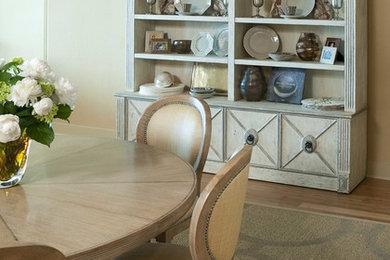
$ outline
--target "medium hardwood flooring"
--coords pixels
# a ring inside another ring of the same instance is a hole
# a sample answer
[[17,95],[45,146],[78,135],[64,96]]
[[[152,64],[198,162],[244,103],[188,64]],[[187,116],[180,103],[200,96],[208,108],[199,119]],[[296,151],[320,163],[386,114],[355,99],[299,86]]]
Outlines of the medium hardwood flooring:
[[[335,192],[306,188],[260,181],[250,180],[248,185],[247,198],[247,202],[251,203],[271,206],[276,207],[281,207],[320,213],[345,216],[390,223],[390,181],[371,178],[366,178],[351,194],[342,194]],[[214,175],[206,173],[203,174],[202,183],[203,187]]]

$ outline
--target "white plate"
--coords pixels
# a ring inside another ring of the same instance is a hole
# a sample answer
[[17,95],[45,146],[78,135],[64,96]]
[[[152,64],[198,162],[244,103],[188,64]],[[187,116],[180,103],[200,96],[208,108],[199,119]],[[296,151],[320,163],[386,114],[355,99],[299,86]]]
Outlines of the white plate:
[[143,95],[156,96],[163,96],[179,94],[183,92],[185,85],[186,84],[181,83],[177,83],[173,84],[173,86],[166,88],[161,88],[155,87],[154,83],[147,83],[140,86],[139,94]]
[[191,4],[190,14],[191,13],[196,13],[200,15],[202,15],[211,5],[211,0],[174,0],[174,5],[179,12],[180,13],[184,13],[183,3],[184,4]]
[[214,40],[212,36],[207,32],[200,32],[192,39],[191,44],[191,49],[195,56],[207,56],[213,49],[213,44]]
[[222,57],[224,57],[228,55],[228,39],[229,35],[228,26],[224,26],[218,30],[214,38],[214,43],[213,50],[216,55]]
[[287,1],[289,6],[296,6],[296,12],[295,16],[301,16],[305,17],[311,13],[315,5],[315,0],[282,0],[281,3],[282,9],[285,10],[286,10],[287,5]]
[[299,15],[280,15],[280,17],[287,19],[298,19],[306,17],[307,16]]
[[248,54],[254,58],[259,59],[267,59],[269,53],[277,52],[279,47],[280,43],[279,37],[275,31],[269,27],[260,25],[253,27],[247,31],[244,37],[243,42],[244,47]]
[[204,93],[206,94],[200,93],[189,92],[190,95],[197,98],[202,99],[209,98],[213,96],[214,96],[214,92],[210,93]]

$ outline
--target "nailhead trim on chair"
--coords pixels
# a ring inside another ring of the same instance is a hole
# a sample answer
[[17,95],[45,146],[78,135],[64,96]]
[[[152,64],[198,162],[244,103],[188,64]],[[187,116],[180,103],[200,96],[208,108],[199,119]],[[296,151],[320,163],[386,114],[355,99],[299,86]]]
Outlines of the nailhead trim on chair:
[[234,177],[229,180],[229,181],[222,190],[217,196],[215,201],[212,206],[208,215],[206,223],[206,229],[205,236],[206,248],[209,255],[213,260],[217,260],[213,254],[212,253],[209,245],[208,236],[208,230],[209,224],[213,210],[217,202],[221,196],[222,194],[230,184],[241,172],[246,166],[243,166]]

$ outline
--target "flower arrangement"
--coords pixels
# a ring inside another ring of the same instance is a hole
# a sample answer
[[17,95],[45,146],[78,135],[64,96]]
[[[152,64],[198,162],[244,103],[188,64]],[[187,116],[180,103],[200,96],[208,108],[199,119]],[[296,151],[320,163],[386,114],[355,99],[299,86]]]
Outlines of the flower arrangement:
[[25,136],[45,145],[49,146],[54,139],[54,132],[50,124],[54,118],[62,119],[67,121],[74,108],[74,103],[76,96],[76,89],[72,86],[70,82],[62,77],[57,77],[50,67],[47,62],[36,58],[29,61],[25,61],[21,58],[14,58],[10,62],[6,63],[4,59],[0,59],[0,143],[4,144],[18,140],[21,136]]

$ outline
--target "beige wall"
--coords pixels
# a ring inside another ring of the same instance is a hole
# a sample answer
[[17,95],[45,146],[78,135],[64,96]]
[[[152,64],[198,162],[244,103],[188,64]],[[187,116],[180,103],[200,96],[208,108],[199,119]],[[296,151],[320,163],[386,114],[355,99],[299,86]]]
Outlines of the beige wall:
[[[29,58],[34,57],[46,57],[54,69],[71,80],[79,89],[77,107],[71,118],[71,125],[55,123],[56,132],[79,133],[115,137],[115,101],[113,94],[124,89],[125,83],[125,42],[126,0],[0,0],[0,10],[7,10],[7,13],[0,16],[0,56],[6,57],[21,56]],[[390,5],[390,0],[368,0],[369,56],[369,74],[368,97],[369,102],[368,139],[368,175],[390,180],[390,86],[389,82],[390,56],[390,16],[388,12]],[[9,21],[10,17],[18,17],[17,22],[10,25]],[[45,27],[45,18],[48,22]],[[47,8],[47,16],[44,15]]]
[[390,0],[368,0],[368,12],[369,16],[368,27],[369,46],[368,73],[368,104],[369,109],[368,126],[368,175],[380,178],[390,179],[390,79],[390,16],[387,11],[390,10]]

